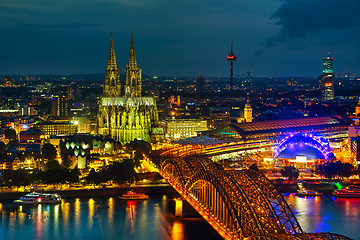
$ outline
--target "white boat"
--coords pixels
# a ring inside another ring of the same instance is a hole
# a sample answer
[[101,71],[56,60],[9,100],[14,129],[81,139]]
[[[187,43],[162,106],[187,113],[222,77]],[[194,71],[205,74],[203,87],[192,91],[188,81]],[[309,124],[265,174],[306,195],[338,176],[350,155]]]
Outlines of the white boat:
[[299,190],[294,194],[301,197],[310,196],[308,197],[318,196],[322,196],[323,194],[316,191],[311,190],[303,188]]
[[34,192],[27,194],[14,201],[14,203],[19,204],[33,204],[48,203],[52,203],[54,204],[59,203],[61,202],[61,198],[59,194],[55,193],[50,194],[46,193],[40,193]]
[[360,187],[355,185],[351,185],[343,189],[339,189],[334,191],[333,194],[336,197],[341,197],[356,198],[360,198]]
[[143,193],[138,193],[130,191],[127,191],[129,192],[123,194],[120,196],[119,197],[120,199],[129,200],[141,200],[150,198],[147,196],[149,195],[147,195]]

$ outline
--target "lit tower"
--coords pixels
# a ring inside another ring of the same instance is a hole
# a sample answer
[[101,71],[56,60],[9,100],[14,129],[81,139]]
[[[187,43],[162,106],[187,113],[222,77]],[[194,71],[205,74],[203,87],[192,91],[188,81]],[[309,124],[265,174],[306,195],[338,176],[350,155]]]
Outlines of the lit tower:
[[125,97],[141,97],[141,90],[142,86],[141,79],[141,69],[138,67],[136,59],[134,47],[133,34],[131,34],[131,39],[129,56],[129,60],[125,70]]
[[322,91],[323,98],[326,100],[330,100],[334,99],[334,81],[333,62],[333,58],[330,57],[330,52],[329,52],[327,57],[323,59],[323,73],[321,77],[320,75],[320,88]]
[[231,39],[231,51],[227,57],[227,60],[230,61],[230,90],[233,90],[233,61],[236,61],[237,57],[236,56],[233,52],[233,36]]
[[252,108],[249,100],[248,99],[246,105],[245,103],[244,114],[245,122],[252,122]]
[[105,79],[103,85],[103,96],[106,97],[120,97],[120,88],[121,90],[119,69],[116,63],[115,50],[114,51],[113,36],[111,32],[111,34],[110,46],[109,51],[108,64],[105,69]]

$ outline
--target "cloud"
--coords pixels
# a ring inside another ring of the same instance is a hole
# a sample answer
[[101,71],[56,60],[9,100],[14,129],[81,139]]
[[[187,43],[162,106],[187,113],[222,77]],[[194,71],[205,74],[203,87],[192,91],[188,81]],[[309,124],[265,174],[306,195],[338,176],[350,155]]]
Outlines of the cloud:
[[267,46],[273,46],[280,42],[285,42],[285,41],[297,38],[306,38],[309,34],[329,30],[344,30],[356,26],[360,26],[360,15],[358,14],[360,10],[360,0],[341,0],[343,1],[335,0],[285,0],[278,10],[272,14],[271,19],[276,21],[277,25],[281,26],[278,36],[269,38],[265,42]]

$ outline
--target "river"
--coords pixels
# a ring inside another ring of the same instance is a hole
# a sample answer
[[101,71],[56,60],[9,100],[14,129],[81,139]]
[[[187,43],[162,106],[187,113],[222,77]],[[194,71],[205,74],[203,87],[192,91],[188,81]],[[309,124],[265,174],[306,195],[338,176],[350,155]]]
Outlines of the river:
[[[201,218],[178,219],[168,210],[171,199],[166,195],[153,195],[149,200],[127,201],[121,200],[115,197],[99,198],[69,198],[63,199],[61,204],[53,205],[19,206],[9,203],[0,203],[0,239],[9,240],[21,239],[54,240],[83,240],[119,239],[150,240],[154,239],[191,240],[199,239],[206,240],[217,240],[222,238]],[[360,240],[360,199],[336,199],[330,196],[303,198],[286,193],[285,197],[295,214],[304,231],[309,232],[333,232],[341,234]]]
[[126,201],[116,197],[102,198],[67,198],[62,200],[61,204],[53,205],[19,206],[12,203],[4,203],[0,204],[1,213],[0,220],[0,239],[9,240],[24,240],[28,239],[47,240],[96,240],[106,239],[137,240],[158,240],[162,239],[185,240],[205,239],[214,240],[221,239],[217,233],[201,218],[178,219],[170,213],[168,205],[170,203],[167,195],[154,195],[148,200]]

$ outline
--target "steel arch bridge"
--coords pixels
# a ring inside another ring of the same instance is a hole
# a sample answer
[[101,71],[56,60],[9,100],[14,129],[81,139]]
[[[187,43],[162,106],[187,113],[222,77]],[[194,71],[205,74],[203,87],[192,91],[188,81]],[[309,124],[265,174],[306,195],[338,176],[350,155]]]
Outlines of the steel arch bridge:
[[185,158],[166,159],[162,164],[159,172],[180,195],[225,239],[247,239],[251,240],[284,239],[351,239],[341,235],[329,233],[304,233],[299,224],[292,211],[282,196],[269,180],[261,173],[250,169],[238,171],[224,171],[221,166],[202,156],[192,156]]

